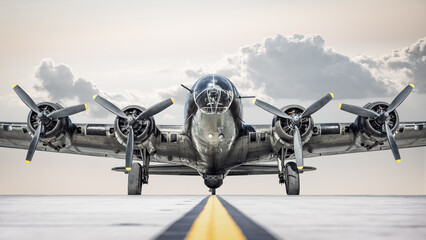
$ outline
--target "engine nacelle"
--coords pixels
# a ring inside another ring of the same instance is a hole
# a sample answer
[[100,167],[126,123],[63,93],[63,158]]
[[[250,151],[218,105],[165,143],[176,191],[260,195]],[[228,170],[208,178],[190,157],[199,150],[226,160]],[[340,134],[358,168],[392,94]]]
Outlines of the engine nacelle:
[[[147,119],[138,120],[133,127],[135,140],[135,147],[141,147],[140,145],[149,139],[152,134],[155,133],[156,128],[154,119],[155,118],[151,117]],[[115,120],[114,125],[115,131],[115,135],[117,139],[122,145],[126,146],[127,142],[128,127],[127,123],[127,119],[122,118],[118,117]],[[134,117],[136,117],[146,110],[146,108],[139,106],[135,105],[131,105],[124,108],[123,111],[127,116],[131,115]]]
[[[272,123],[273,129],[273,133],[275,140],[281,142],[283,148],[293,148],[293,143],[294,125],[290,119],[286,119],[276,116],[275,116]],[[298,125],[301,135],[302,141],[302,145],[309,141],[312,136],[313,132],[314,123],[312,117],[306,117],[301,120],[300,125]],[[301,115],[305,109],[301,106],[297,105],[290,105],[280,109],[284,112],[289,115],[295,114]]]
[[[70,145],[69,136],[67,141],[66,135],[72,131],[73,125],[69,117],[54,119],[47,119],[43,130],[40,135],[40,139],[44,144],[48,144],[57,148],[61,148]],[[32,137],[38,126],[39,119],[36,112],[30,111],[27,120],[27,126]],[[56,103],[47,102],[44,102],[37,104],[37,105],[42,112],[43,111],[46,115],[50,113],[63,108],[62,106]]]
[[[386,131],[384,127],[384,121],[378,118],[374,119],[363,117],[358,116],[354,123],[355,141],[356,145],[360,147],[364,147],[368,148],[376,145],[381,143],[387,139]],[[399,128],[399,116],[396,110],[395,110],[391,112],[390,111],[389,116],[386,120],[388,121],[389,127],[394,134]],[[385,102],[373,102],[365,105],[364,108],[369,109],[380,114],[388,109],[389,104]]]

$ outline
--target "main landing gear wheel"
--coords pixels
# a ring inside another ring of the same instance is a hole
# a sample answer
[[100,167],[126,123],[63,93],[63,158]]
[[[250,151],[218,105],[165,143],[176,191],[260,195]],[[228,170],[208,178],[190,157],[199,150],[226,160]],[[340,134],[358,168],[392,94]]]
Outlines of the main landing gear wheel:
[[294,162],[290,162],[285,165],[286,172],[286,176],[285,181],[286,191],[287,195],[299,195],[300,191],[299,172],[297,166],[298,165]]
[[132,169],[129,171],[128,176],[128,195],[141,195],[142,189],[142,182],[143,178],[142,173],[142,168],[141,164],[137,163],[133,163],[132,165]]

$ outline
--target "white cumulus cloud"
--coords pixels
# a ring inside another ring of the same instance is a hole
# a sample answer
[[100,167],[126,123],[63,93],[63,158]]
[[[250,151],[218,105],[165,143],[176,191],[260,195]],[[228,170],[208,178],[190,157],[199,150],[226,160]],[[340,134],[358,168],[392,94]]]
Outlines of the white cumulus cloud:
[[376,58],[367,56],[361,56],[357,58],[357,61],[362,64],[371,71],[375,78],[380,79],[384,81],[391,82],[399,89],[412,82],[420,93],[426,93],[426,38],[422,38],[408,47],[403,48],[399,50],[395,50],[390,54]]
[[[269,102],[275,99],[290,99],[306,101],[315,100],[332,91],[338,99],[355,99],[389,97],[393,97],[409,83],[414,83],[417,93],[426,93],[426,38],[421,39],[409,46],[380,57],[373,57],[363,55],[353,58],[337,52],[326,45],[325,41],[320,35],[302,35],[296,34],[292,36],[278,35],[266,38],[261,42],[240,48],[239,52],[225,56],[215,64],[190,67],[183,67],[178,71],[173,71],[173,75],[179,73],[186,76],[188,80],[195,80],[206,74],[217,73],[230,78],[242,95],[254,95]],[[46,91],[50,100],[60,102],[75,100],[81,103],[92,103],[89,112],[92,117],[103,117],[110,113],[93,102],[92,95],[99,94],[122,106],[140,103],[143,95],[144,103],[148,105],[169,97],[175,97],[178,104],[184,104],[189,91],[176,84],[166,88],[146,90],[149,92],[134,93],[134,89],[119,89],[120,94],[109,94],[101,91],[93,82],[80,78],[76,78],[70,68],[63,64],[55,64],[51,59],[44,59],[36,69],[36,77],[39,81],[36,85],[36,89]],[[192,87],[195,81],[183,82],[187,87]]]
[[120,94],[109,94],[102,92],[91,82],[82,78],[75,78],[74,75],[69,67],[63,64],[55,64],[53,60],[49,59],[44,59],[39,66],[36,67],[35,76],[38,81],[35,86],[35,89],[39,91],[45,91],[48,95],[43,97],[48,101],[51,101],[63,104],[65,102],[74,102],[70,100],[76,100],[75,104],[89,104],[88,113],[93,117],[103,117],[108,116],[109,112],[93,102],[93,96],[96,94],[101,94],[106,97],[111,101],[127,101],[127,98]]
[[296,34],[292,36],[277,35],[267,38],[261,42],[243,47],[237,53],[226,56],[214,66],[208,67],[196,67],[186,70],[187,77],[196,78],[207,73],[215,73],[222,74],[231,79],[240,91],[246,94],[254,94],[260,97],[276,99],[284,98],[291,99],[316,99],[329,92],[333,92],[338,99],[358,99],[372,97],[384,97],[395,96],[406,84],[413,82],[418,88],[418,92],[426,93],[426,56],[425,39],[421,39],[412,45],[401,50],[396,50],[391,54],[378,58],[363,56],[352,58],[337,52],[326,45],[324,39],[318,35],[302,35]]

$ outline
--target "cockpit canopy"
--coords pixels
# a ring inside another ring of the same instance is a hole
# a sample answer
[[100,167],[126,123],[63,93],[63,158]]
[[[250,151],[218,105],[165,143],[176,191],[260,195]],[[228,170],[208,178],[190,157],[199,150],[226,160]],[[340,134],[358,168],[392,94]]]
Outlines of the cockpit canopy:
[[224,77],[217,75],[207,75],[199,80],[196,84],[193,89],[193,95],[197,106],[203,113],[210,114],[217,114],[225,112],[230,106],[233,100],[234,94],[232,85],[228,79]]

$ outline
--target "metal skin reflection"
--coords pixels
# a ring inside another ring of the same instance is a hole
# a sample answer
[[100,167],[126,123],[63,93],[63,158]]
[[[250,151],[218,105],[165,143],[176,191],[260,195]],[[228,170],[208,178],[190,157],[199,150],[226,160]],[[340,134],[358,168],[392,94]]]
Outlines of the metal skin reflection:
[[[227,168],[241,164],[238,159],[230,157],[231,148],[242,130],[242,117],[243,113],[241,101],[239,93],[230,80],[222,76],[216,75],[207,75],[196,82],[192,89],[192,93],[188,94],[187,101],[185,107],[185,122],[186,132],[190,133],[190,137],[196,151],[198,161],[196,162],[197,168],[204,175],[205,183],[209,188],[217,188],[222,185],[224,176],[227,173],[222,170]],[[224,93],[228,95],[229,99],[223,98]],[[210,98],[217,97],[219,100],[215,101]],[[200,98],[209,98],[206,102]]]

